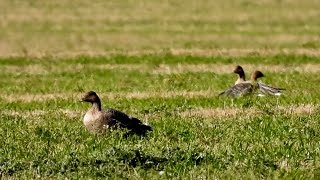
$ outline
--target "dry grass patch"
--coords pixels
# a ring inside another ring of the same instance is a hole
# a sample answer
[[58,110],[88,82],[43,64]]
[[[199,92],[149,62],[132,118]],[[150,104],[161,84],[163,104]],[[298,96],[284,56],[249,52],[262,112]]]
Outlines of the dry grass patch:
[[[52,73],[73,72],[79,72],[85,69],[115,70],[137,71],[139,72],[157,74],[179,74],[191,72],[195,73],[208,72],[219,74],[232,73],[233,69],[235,68],[235,64],[230,64],[210,63],[208,64],[173,64],[175,65],[167,64],[159,64],[158,66],[143,64],[98,64],[100,65],[92,64],[86,64],[64,65],[63,67],[57,66],[53,66],[37,65],[39,64],[21,66],[11,65],[4,65],[0,67],[1,72],[5,73],[16,74],[21,74],[21,73],[34,75],[35,74],[48,74]],[[241,64],[245,71],[250,73],[256,70],[260,70],[263,72],[270,72],[274,73],[279,72],[285,72],[290,73],[294,72],[307,73],[320,73],[320,64],[313,64],[305,63],[307,64],[291,65],[270,65],[272,64],[265,65]]]
[[[201,108],[193,109],[188,111],[184,111],[179,113],[180,116],[186,118],[198,117],[209,118],[240,118],[238,117],[244,118],[255,117],[263,114],[263,110],[252,107],[250,108],[225,107],[223,108],[217,107],[219,108]],[[281,106],[275,107],[270,110],[272,110],[276,113],[283,113],[288,115],[305,116],[314,114],[320,111],[320,107],[319,104],[313,105],[315,104],[303,104],[299,105],[295,105]]]
[[74,118],[79,117],[85,113],[77,110],[61,109],[57,109],[53,111],[51,110],[40,110],[24,111],[6,110],[1,111],[1,113],[0,114],[5,115],[16,116],[20,116],[27,119],[32,118],[39,117],[53,113],[57,113],[59,114],[61,113],[70,118]]
[[[232,72],[235,67],[235,65],[225,64],[181,64],[173,65],[161,64],[156,68],[152,70],[152,73],[159,74],[177,74],[191,72],[212,72],[218,74],[232,73]],[[245,70],[247,72],[252,72],[255,70],[259,70],[263,72],[286,72],[290,73],[294,72],[307,73],[319,73],[320,71],[320,64],[311,64],[289,65],[263,65],[245,64],[241,64],[241,65]]]
[[288,54],[304,55],[315,56],[319,56],[320,54],[319,49],[301,48],[295,48],[287,49],[289,48],[271,49],[267,49],[247,48],[232,48],[212,49],[195,49],[197,48],[189,49],[185,49],[182,48],[178,49],[170,49],[171,54],[176,55],[183,55],[204,56],[229,56],[234,57],[238,56],[259,55],[267,55]]
[[303,104],[299,105],[283,106],[281,106],[279,107],[279,111],[281,111],[289,115],[310,115],[318,112],[319,110],[320,112],[320,108],[319,104],[314,105],[312,104]]
[[107,56],[120,55],[118,54],[129,56],[156,55],[160,55],[165,53],[169,53],[173,55],[188,55],[205,57],[216,56],[224,56],[233,57],[253,55],[265,55],[263,56],[272,55],[282,54],[293,55],[302,55],[313,56],[317,57],[320,56],[320,52],[318,48],[278,48],[270,49],[248,48],[235,48],[233,47],[217,49],[199,48],[171,48],[168,50],[163,50],[162,48],[156,49],[147,49],[133,50],[133,47],[126,50],[113,50],[91,49],[89,45],[84,45],[80,50],[79,46],[78,49],[71,49],[67,52],[57,49],[51,52],[46,49],[42,49],[38,47],[33,47],[32,49],[23,47],[20,49],[12,49],[4,44],[0,44],[0,56],[5,57],[20,57],[22,56],[38,58],[52,57],[61,58],[73,58],[81,56]]
[[1,115],[17,116],[20,116],[24,118],[29,118],[33,117],[33,118],[37,116],[41,116],[49,112],[42,110],[25,111],[21,111],[7,110],[3,110],[2,112],[1,110]]
[[[162,50],[168,48],[165,44],[158,42],[152,44],[160,44],[159,47],[154,47],[151,49],[145,49],[141,48],[135,50],[134,44],[131,42],[147,41],[144,39],[140,39],[132,35],[130,43],[123,42],[118,45],[118,49],[120,49],[122,45],[124,50],[120,50],[110,49],[106,50],[101,47],[91,49],[97,45],[92,44],[97,40],[88,40],[88,43],[81,46],[69,45],[63,44],[62,47],[57,44],[55,49],[51,50],[50,51],[50,47],[46,47],[46,45],[39,45],[35,47],[26,45],[21,47],[12,47],[5,44],[0,44],[0,57],[20,57],[22,56],[38,58],[52,57],[61,58],[73,58],[81,56],[110,56],[122,54],[128,56],[155,55],[160,55],[164,53],[170,53],[173,55],[188,55],[208,57],[213,56],[222,56],[235,57],[253,55],[275,55],[280,54],[295,55],[320,56],[320,48],[300,48],[296,47],[292,48],[275,48],[271,49],[251,48],[245,48],[231,47],[227,46],[223,48],[219,49],[197,48],[184,48],[180,47],[174,48],[170,47],[169,50]],[[72,42],[75,40],[69,40],[68,44],[76,44],[81,42]],[[100,41],[100,46],[104,46],[111,47],[111,44],[103,44],[102,45]],[[119,38],[112,41],[114,43],[119,42]],[[68,51],[64,51],[63,49],[68,49]],[[268,44],[265,41],[264,44]],[[305,41],[301,40],[296,40],[299,41]],[[186,42],[180,42],[183,43],[188,43]]]
[[226,107],[222,108],[218,107],[219,108],[200,108],[194,109],[187,111],[181,112],[178,114],[182,117],[187,118],[197,117],[208,118],[233,118],[247,116],[245,117],[256,116],[260,113],[259,112],[257,109],[253,108],[242,108],[230,107]]
[[[102,101],[110,99],[126,98],[133,99],[144,99],[156,97],[163,98],[169,98],[177,96],[189,97],[199,97],[203,96],[208,97],[213,97],[217,96],[217,92],[207,91],[167,91],[165,92],[131,92],[103,93],[99,93],[100,98],[101,96]],[[18,94],[12,95],[14,94],[8,94],[1,97],[3,101],[10,102],[15,102],[19,101],[24,102],[40,102],[52,100],[65,99],[73,99],[74,102],[77,102],[82,97],[83,93],[53,93],[51,94]]]
[[50,94],[9,94],[2,97],[1,96],[2,100],[3,100],[7,102],[14,102],[18,101],[25,102],[36,102],[36,101],[40,102],[52,100],[57,99],[66,99],[79,97],[80,98],[79,94],[65,93],[54,93]]
[[148,67],[147,65],[141,64],[103,64],[99,65],[93,64],[80,64],[64,65],[63,67],[59,66],[48,66],[36,64],[32,64],[34,65],[25,65],[21,66],[13,65],[4,65],[0,67],[1,73],[21,74],[21,73],[34,75],[41,74],[43,75],[53,73],[74,72],[80,72],[81,70],[88,69],[95,69],[112,70],[117,69],[117,70],[138,71],[147,71]]
[[[60,69],[62,68],[57,68],[53,67],[51,68],[46,66],[35,64],[31,65],[18,66],[14,65],[4,65],[0,67],[2,73],[20,74],[29,74],[33,75],[48,74],[55,71],[55,69]],[[77,69],[76,65],[74,68]]]

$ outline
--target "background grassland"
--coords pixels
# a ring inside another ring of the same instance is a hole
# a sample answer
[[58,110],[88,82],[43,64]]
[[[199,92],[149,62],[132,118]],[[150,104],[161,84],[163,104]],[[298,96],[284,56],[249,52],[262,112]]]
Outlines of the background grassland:
[[[301,2],[296,0],[264,1],[129,1],[18,1],[0,1],[0,59],[0,118],[0,177],[21,179],[48,178],[80,178],[145,179],[149,178],[196,179],[282,178],[315,179],[319,176],[320,156],[319,92],[318,85],[320,81],[319,44],[319,2],[309,0]],[[94,135],[87,132],[80,121],[90,105],[77,102],[82,93],[89,90],[95,90],[101,96],[104,107],[113,107],[134,116],[151,125],[154,130],[146,137],[126,136],[126,132],[117,130],[111,131],[105,136]],[[255,69],[261,69],[266,76],[262,81],[276,86],[288,88],[284,96],[265,98],[252,97],[233,99],[215,97],[218,93],[232,85],[236,77],[231,72],[236,64],[242,64],[249,75]]]
[[17,0],[10,1],[6,0],[0,0],[1,10],[0,15],[1,20],[0,27],[0,54],[5,56],[18,55],[41,56],[55,55],[64,56],[72,56],[82,54],[101,55],[113,52],[142,52],[148,50],[158,51],[165,49],[233,49],[244,49],[255,51],[287,49],[292,50],[319,49],[320,13],[318,9],[320,2],[315,0],[307,0],[302,2],[297,0],[263,0],[258,2],[247,0],[213,1],[206,0],[194,1],[170,1],[166,0],[156,1],[142,0],[138,1],[126,0],[112,0],[107,2],[103,0],[89,1],[83,0],[71,1],[59,0],[51,2],[28,0],[22,2]]

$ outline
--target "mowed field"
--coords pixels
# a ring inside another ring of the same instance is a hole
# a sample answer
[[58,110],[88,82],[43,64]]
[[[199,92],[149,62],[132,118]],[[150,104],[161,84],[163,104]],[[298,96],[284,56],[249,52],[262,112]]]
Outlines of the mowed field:
[[[0,179],[7,179],[63,179],[67,178],[82,179],[249,179],[316,179],[320,174],[320,94],[319,90],[320,74],[320,2],[309,0],[304,1],[292,0],[251,1],[247,0],[233,1],[147,1],[115,0],[107,1],[36,1],[0,0],[0,92]],[[83,93],[92,89],[100,95],[103,108],[112,107],[138,118],[154,128],[146,137],[127,136],[125,130],[113,130],[104,135],[91,134],[83,127],[82,118],[91,105],[79,102]],[[237,76],[231,72],[236,65],[242,65],[248,75],[256,69],[261,70],[266,75],[262,82],[287,89],[282,97],[245,97],[233,99],[225,97],[216,97],[219,93],[234,84]]]

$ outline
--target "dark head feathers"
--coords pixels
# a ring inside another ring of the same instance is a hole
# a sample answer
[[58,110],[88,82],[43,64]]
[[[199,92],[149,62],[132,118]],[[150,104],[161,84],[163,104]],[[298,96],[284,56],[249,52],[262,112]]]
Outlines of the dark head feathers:
[[256,81],[258,78],[265,77],[263,73],[260,71],[255,71],[252,75],[252,79]]
[[233,71],[234,73],[239,74],[244,74],[244,71],[242,67],[238,65],[237,65],[235,69]]
[[88,91],[90,92],[85,93],[81,99],[80,101],[87,102],[91,102],[91,103],[95,102],[99,102],[100,100],[97,94],[93,91]]

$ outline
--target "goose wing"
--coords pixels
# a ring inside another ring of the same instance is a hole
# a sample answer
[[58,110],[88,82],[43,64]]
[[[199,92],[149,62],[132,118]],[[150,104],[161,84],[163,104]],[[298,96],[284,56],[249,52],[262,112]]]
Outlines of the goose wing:
[[283,90],[286,90],[283,88],[279,88],[273,87],[264,83],[260,82],[258,82],[258,85],[261,92],[265,94],[274,95],[278,96],[281,95]]
[[113,119],[118,123],[120,123],[120,127],[124,127],[139,134],[144,134],[147,132],[145,131],[150,131],[153,129],[149,126],[144,124],[138,119],[134,117],[129,116],[126,114],[122,112],[115,109],[110,108],[105,110],[109,117]]

